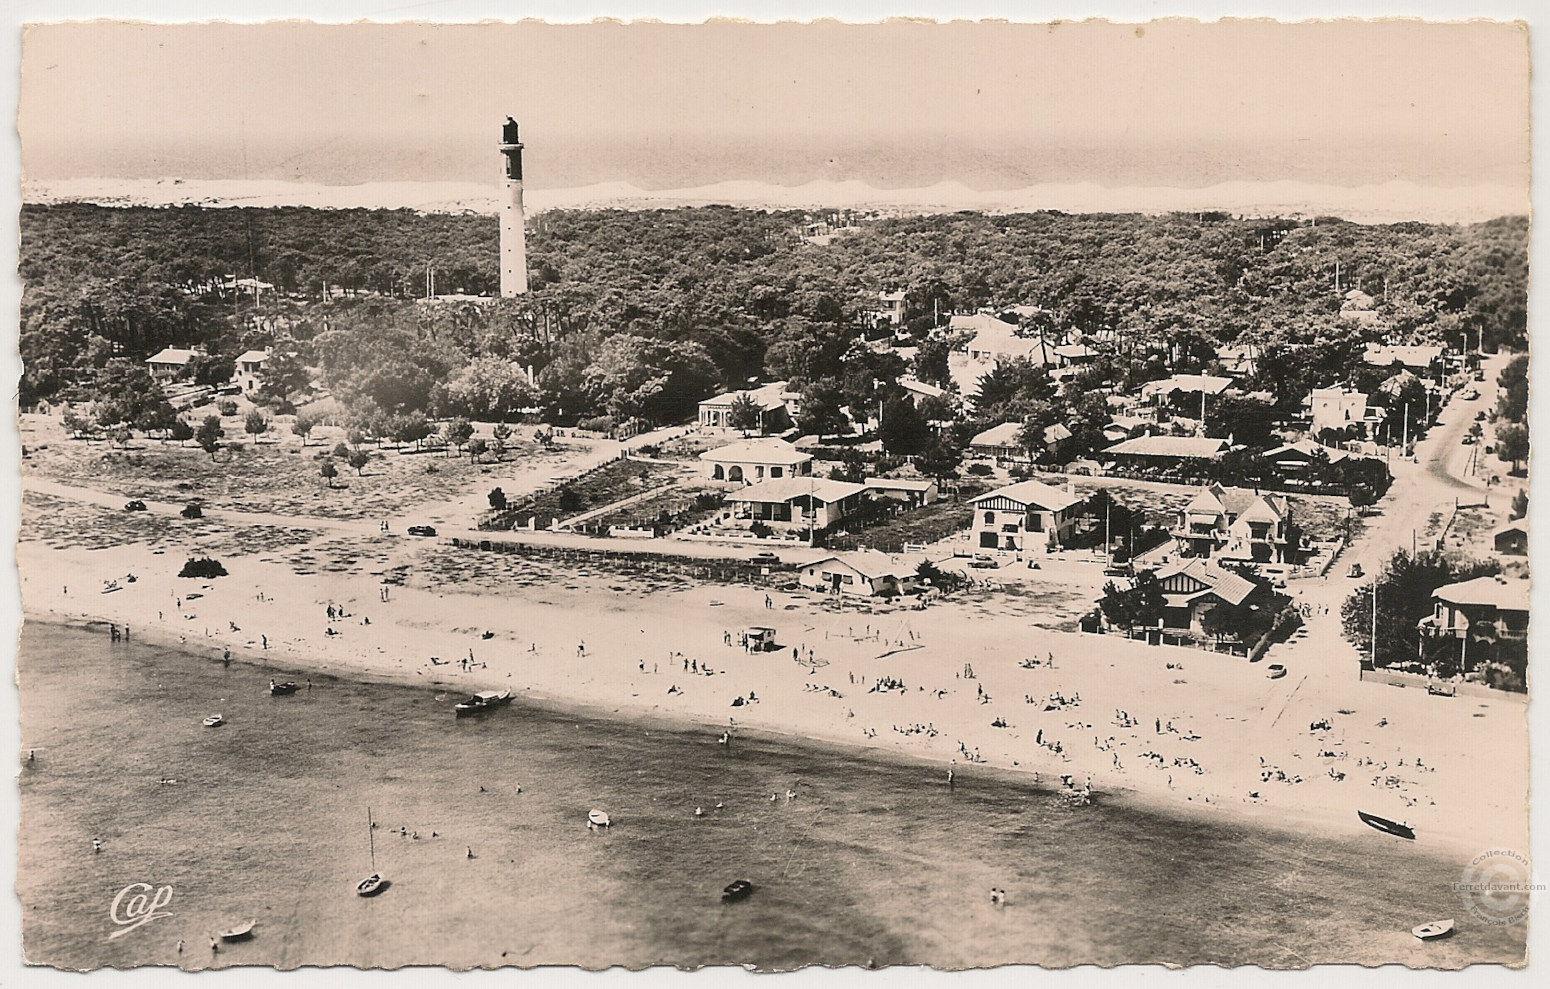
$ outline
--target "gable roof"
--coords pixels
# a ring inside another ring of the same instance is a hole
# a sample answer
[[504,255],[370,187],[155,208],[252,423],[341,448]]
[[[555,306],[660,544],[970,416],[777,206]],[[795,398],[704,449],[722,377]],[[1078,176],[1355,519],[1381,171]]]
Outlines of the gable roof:
[[836,562],[851,569],[869,580],[889,576],[897,578],[913,576],[925,557],[906,555],[892,555],[876,551],[857,551],[829,555],[803,565],[808,568],[815,568],[827,563]]
[[864,486],[869,489],[925,492],[936,486],[937,482],[927,479],[901,479],[870,477],[866,477],[863,481]]
[[1188,459],[1208,459],[1215,458],[1228,448],[1227,440],[1206,437],[1143,436],[1123,441],[1102,451],[1106,454]]
[[261,363],[267,361],[272,355],[268,352],[260,350],[250,350],[240,355],[236,358],[236,363],[240,364],[245,363]]
[[1233,379],[1227,377],[1196,374],[1175,374],[1168,378],[1143,384],[1141,392],[1144,399],[1155,394],[1168,394],[1175,390],[1188,393],[1201,392],[1210,395],[1220,394],[1233,384]]
[[748,396],[758,403],[763,411],[769,411],[787,404],[786,381],[779,381],[752,388],[725,392],[699,402],[700,407],[717,407],[730,406],[741,396]]
[[194,350],[168,347],[146,359],[145,364],[162,364],[184,366],[197,355]]
[[794,465],[812,461],[812,455],[802,452],[783,440],[769,438],[744,440],[703,452],[698,457],[703,461],[722,463],[759,463],[783,465]]
[[1206,589],[1222,600],[1234,605],[1242,603],[1257,587],[1255,583],[1234,572],[1215,566],[1201,558],[1191,558],[1187,560],[1178,560],[1163,566],[1156,571],[1155,577],[1160,582],[1178,575],[1186,575],[1206,585]]
[[727,495],[727,500],[737,502],[789,502],[801,497],[811,496],[822,503],[832,503],[858,494],[866,490],[866,485],[819,478],[800,477],[771,479],[741,488]]
[[1332,464],[1348,458],[1350,454],[1340,449],[1321,445],[1309,439],[1305,438],[1264,452],[1261,457],[1268,460],[1290,458],[1293,453],[1310,459],[1322,452]]
[[942,397],[947,394],[945,390],[936,386],[920,381],[912,377],[905,376],[898,379],[898,384],[905,390],[917,394],[929,397]]
[[970,500],[975,506],[984,501],[997,498],[1004,498],[1025,506],[1033,506],[1056,512],[1064,510],[1083,501],[1082,497],[1042,483],[1036,480],[1027,480],[1009,486],[991,491]]
[[1022,423],[1012,422],[1006,422],[990,428],[974,436],[970,442],[969,446],[1016,446],[1018,441],[1018,435],[1022,427]]
[[1497,577],[1483,576],[1471,580],[1442,586],[1433,591],[1433,598],[1456,605],[1480,605],[1506,611],[1529,611],[1529,583],[1522,580],[1508,581]]

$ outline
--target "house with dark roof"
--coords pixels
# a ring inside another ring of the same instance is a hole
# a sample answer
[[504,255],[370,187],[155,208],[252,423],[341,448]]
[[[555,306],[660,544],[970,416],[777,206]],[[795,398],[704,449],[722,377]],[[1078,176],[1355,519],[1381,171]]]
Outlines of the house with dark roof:
[[1165,635],[1187,635],[1194,638],[1206,638],[1203,620],[1207,613],[1219,606],[1272,607],[1272,595],[1267,585],[1252,580],[1202,559],[1176,560],[1156,570],[1155,577],[1164,597],[1164,613],[1162,630]]
[[1055,488],[1034,480],[1028,480],[989,492],[970,500],[975,512],[970,535],[973,545],[982,549],[1025,551],[1058,547],[1069,540],[1078,521],[1084,500],[1070,489]]
[[1283,496],[1227,487],[1214,483],[1203,487],[1180,512],[1171,533],[1181,555],[1187,558],[1212,558],[1258,563],[1296,563],[1300,554],[1301,534],[1293,522],[1290,502]]
[[1495,531],[1492,535],[1494,550],[1498,555],[1526,556],[1528,551],[1528,532],[1526,519],[1520,519],[1508,523]]

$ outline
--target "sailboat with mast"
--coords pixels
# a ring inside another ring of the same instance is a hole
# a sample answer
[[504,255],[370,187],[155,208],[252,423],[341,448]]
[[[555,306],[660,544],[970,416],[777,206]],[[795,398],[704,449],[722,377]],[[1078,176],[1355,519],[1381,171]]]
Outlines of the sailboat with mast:
[[375,861],[374,838],[375,826],[372,820],[370,808],[368,806],[368,832],[372,874],[358,883],[356,889],[358,896],[369,897],[377,895],[387,887],[388,883],[376,869]]

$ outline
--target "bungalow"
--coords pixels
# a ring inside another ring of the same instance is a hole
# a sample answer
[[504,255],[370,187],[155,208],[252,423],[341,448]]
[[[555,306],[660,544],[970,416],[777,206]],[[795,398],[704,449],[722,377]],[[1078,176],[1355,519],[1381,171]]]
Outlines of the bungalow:
[[[1007,422],[983,431],[972,438],[969,445],[971,455],[997,459],[1028,459],[1028,452],[1018,441],[1024,424],[1016,422]],[[1042,438],[1045,452],[1055,453],[1072,435],[1068,427],[1060,422],[1045,428]]]
[[765,480],[811,475],[813,455],[799,451],[784,441],[772,438],[742,441],[704,452],[699,455],[709,480],[751,484]]
[[981,495],[971,500],[974,511],[971,540],[977,548],[1022,551],[1058,546],[1069,539],[1078,521],[1083,500],[1070,489],[1060,490],[1031,479]]
[[1366,364],[1377,367],[1390,367],[1398,364],[1406,369],[1421,375],[1428,375],[1441,360],[1445,349],[1439,345],[1394,346],[1370,342],[1365,345],[1363,359]]
[[1216,362],[1220,367],[1223,374],[1235,378],[1253,378],[1257,373],[1257,362],[1252,345],[1243,346],[1221,346],[1216,349]]
[[916,573],[920,562],[919,558],[893,556],[875,551],[862,551],[828,556],[802,566],[797,573],[798,584],[809,589],[864,596],[892,596],[914,590],[919,582]]
[[1321,445],[1310,439],[1305,438],[1296,442],[1287,444],[1264,452],[1260,457],[1267,461],[1283,476],[1296,476],[1308,473],[1320,458],[1329,464],[1340,463],[1353,455],[1341,449]]
[[1104,436],[1111,444],[1144,435],[1152,424],[1151,420],[1142,417],[1125,415],[1115,415],[1102,432]]
[[921,507],[935,502],[940,497],[937,481],[928,479],[914,480],[867,477],[862,481],[872,498],[885,498],[903,502],[911,508]]
[[271,349],[247,351],[237,357],[232,380],[244,396],[259,391],[263,383],[261,375],[264,363],[268,361],[272,353]]
[[[1204,418],[1207,396],[1218,396],[1234,384],[1233,378],[1198,374],[1176,374],[1167,378],[1143,384],[1140,391],[1143,401],[1154,401],[1160,403],[1177,393],[1183,396],[1180,403],[1188,403],[1191,409],[1198,407],[1202,419]],[[1192,397],[1198,395],[1198,401]]]
[[1526,518],[1508,523],[1494,532],[1492,536],[1495,552],[1501,555],[1527,556],[1528,535]]
[[167,382],[179,376],[197,355],[195,350],[168,347],[146,359],[145,363],[152,377],[159,382]]
[[1529,617],[1529,582],[1525,580],[1509,580],[1500,577],[1484,576],[1472,580],[1442,586],[1432,592],[1434,612],[1417,623],[1424,634],[1457,638],[1526,639]]
[[1084,343],[1072,343],[1054,347],[1051,352],[1057,357],[1060,366],[1067,367],[1089,363],[1097,357],[1098,352]]
[[949,374],[960,395],[970,400],[978,394],[980,379],[991,372],[997,362],[1023,358],[1042,365],[1049,363],[1048,347],[1035,338],[1018,336],[1016,326],[987,313],[952,316],[948,328],[953,332],[971,332],[969,341],[949,354]]
[[1189,461],[1216,460],[1230,447],[1226,439],[1194,436],[1153,436],[1149,435],[1126,440],[1104,449],[1101,454],[1120,463],[1135,466],[1173,466]]
[[747,486],[728,496],[734,519],[759,521],[775,527],[794,529],[824,529],[853,514],[859,509],[866,487],[860,484],[808,477],[786,477]]
[[787,381],[778,381],[751,389],[727,392],[699,402],[698,421],[702,427],[732,428],[731,416],[733,407],[744,396],[756,402],[760,411],[757,433],[782,432],[791,427],[793,412],[791,406],[795,397],[787,388]]
[[1213,483],[1203,487],[1193,500],[1180,511],[1172,535],[1182,556],[1189,558],[1216,558],[1259,563],[1295,563],[1300,543],[1300,534],[1293,523],[1290,503],[1283,496],[1258,493]]
[[947,391],[941,388],[918,380],[912,377],[905,376],[898,379],[898,384],[906,393],[908,397],[917,408],[927,399],[942,399],[949,395]]
[[1155,577],[1164,598],[1163,634],[1187,635],[1203,639],[1206,635],[1203,625],[1204,616],[1216,607],[1254,605],[1257,599],[1268,595],[1263,585],[1200,559],[1176,560],[1156,570]]

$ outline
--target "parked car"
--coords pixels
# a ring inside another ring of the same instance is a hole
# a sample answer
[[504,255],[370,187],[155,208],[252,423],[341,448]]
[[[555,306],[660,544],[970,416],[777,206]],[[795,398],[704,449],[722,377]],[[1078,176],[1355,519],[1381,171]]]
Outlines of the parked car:
[[1483,410],[1481,410],[1476,413],[1475,417],[1475,421],[1484,421],[1487,417],[1487,413]]
[[1134,568],[1128,563],[1121,563],[1119,564],[1114,564],[1105,568],[1104,575],[1114,577],[1134,577]]
[[407,528],[408,535],[428,537],[433,537],[437,535],[437,531],[434,527],[427,525],[414,525]]
[[967,565],[972,568],[979,569],[993,569],[997,568],[996,562],[990,557],[983,555],[976,555],[969,561]]
[[1287,670],[1284,664],[1270,664],[1267,668],[1267,674],[1270,679],[1278,679],[1287,676]]
[[1364,572],[1362,566],[1358,563],[1352,563],[1347,572],[1347,576],[1351,578],[1360,578],[1364,576]]
[[750,558],[750,562],[762,565],[775,565],[781,563],[781,558],[777,555],[768,551],[762,551],[755,554]]
[[124,505],[124,510],[132,512],[141,511],[146,511],[148,506],[141,500],[136,499],[128,502]]
[[1479,399],[1481,393],[1476,389],[1471,388],[1464,392],[1462,396],[1465,400],[1472,401]]
[[197,519],[203,517],[202,509],[200,505],[190,503],[180,513],[183,518],[190,519]]

